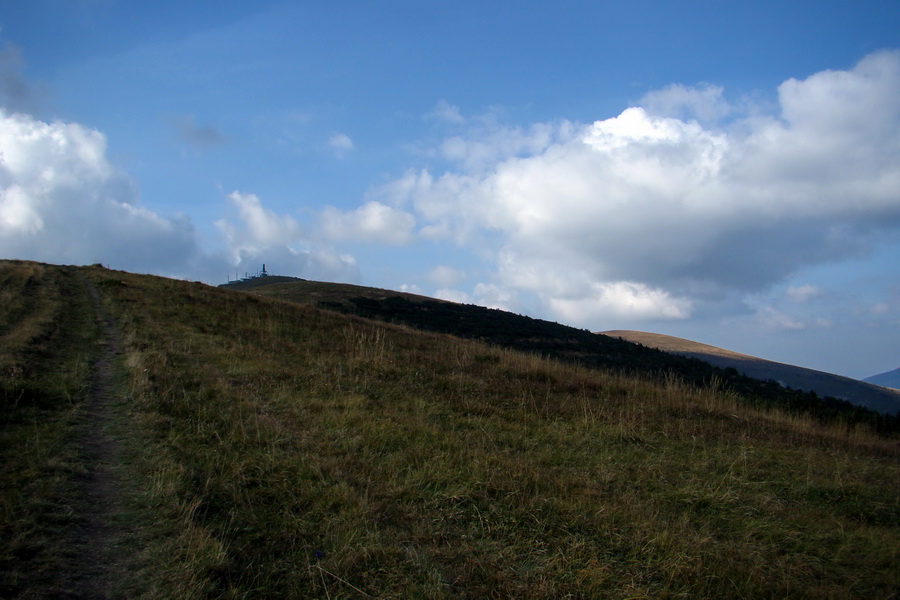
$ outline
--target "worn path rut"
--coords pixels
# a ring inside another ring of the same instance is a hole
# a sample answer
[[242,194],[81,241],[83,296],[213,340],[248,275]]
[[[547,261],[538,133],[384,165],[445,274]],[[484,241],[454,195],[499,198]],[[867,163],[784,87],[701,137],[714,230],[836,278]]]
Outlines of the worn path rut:
[[123,553],[128,532],[123,525],[123,493],[116,471],[120,446],[111,431],[115,398],[115,361],[121,350],[121,341],[115,321],[103,305],[100,293],[92,282],[84,278],[84,284],[100,327],[99,350],[92,373],[89,393],[73,428],[73,442],[85,465],[85,471],[76,481],[76,504],[73,508],[78,520],[71,552],[71,571],[67,576],[68,597],[87,600],[103,600],[113,597],[111,590],[124,562]]

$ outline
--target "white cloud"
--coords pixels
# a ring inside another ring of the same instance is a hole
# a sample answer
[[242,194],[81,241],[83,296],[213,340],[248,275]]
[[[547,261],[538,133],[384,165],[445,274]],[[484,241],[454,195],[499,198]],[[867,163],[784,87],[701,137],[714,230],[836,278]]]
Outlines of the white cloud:
[[870,310],[871,314],[876,315],[884,315],[888,313],[890,309],[889,304],[881,302],[874,305]]
[[411,294],[422,295],[424,294],[423,290],[419,286],[415,284],[404,284],[399,285],[399,291]]
[[198,259],[195,232],[185,217],[163,217],[139,205],[136,187],[128,176],[111,165],[105,156],[106,141],[101,133],[75,123],[43,122],[21,113],[10,115],[0,108],[0,256],[52,262],[80,263],[107,262],[121,268],[170,274],[186,274],[190,265]]
[[328,143],[338,158],[341,158],[354,149],[354,144],[351,138],[347,135],[343,133],[334,133],[329,139]]
[[580,324],[600,321],[611,318],[644,320],[659,319],[684,319],[690,316],[691,302],[685,299],[672,298],[666,291],[652,288],[640,283],[623,281],[608,283],[591,283],[590,293],[573,298],[550,297],[549,303],[554,312],[569,323]]
[[514,294],[508,289],[492,284],[478,283],[474,289],[474,294],[478,304],[483,306],[505,310],[510,310],[515,303],[516,299]]
[[807,284],[805,285],[788,287],[786,294],[789,300],[796,303],[803,303],[822,294],[821,290],[815,286]]
[[432,111],[427,116],[435,118],[453,124],[461,124],[465,122],[465,119],[461,115],[459,107],[450,104],[445,100],[441,99],[436,105]]
[[333,241],[371,242],[386,244],[403,244],[412,240],[412,230],[415,224],[415,217],[404,211],[376,201],[370,201],[351,212],[342,212],[333,207],[327,207],[321,212],[319,233],[327,239]]
[[733,110],[724,97],[722,87],[706,84],[696,87],[690,87],[680,84],[673,84],[662,89],[648,93],[640,100],[639,105],[643,107],[651,114],[666,117],[672,117],[684,120],[696,119],[701,122],[707,122],[714,123],[725,117]]
[[512,310],[516,302],[516,297],[509,289],[493,284],[480,283],[475,285],[471,294],[462,290],[450,288],[443,288],[436,291],[433,297],[464,304],[475,304],[485,307],[503,310]]
[[459,165],[468,171],[476,171],[494,168],[497,163],[510,158],[530,156],[543,152],[554,143],[570,140],[575,132],[572,124],[567,121],[561,121],[554,123],[536,123],[525,129],[517,127],[509,128],[500,127],[493,118],[484,117],[478,125],[467,134],[450,137],[441,143],[438,154],[446,160]]
[[467,275],[464,271],[445,265],[440,265],[433,268],[429,274],[429,279],[436,284],[443,287],[447,287],[455,285],[466,279]]
[[229,201],[237,210],[239,225],[235,226],[230,221],[223,219],[215,223],[225,235],[231,248],[235,250],[249,250],[264,246],[281,245],[288,246],[303,240],[303,232],[299,224],[292,217],[285,215],[278,215],[272,211],[263,207],[259,198],[253,194],[245,194],[235,190],[227,196]]
[[[684,319],[710,299],[765,291],[800,269],[864,255],[883,232],[900,230],[900,83],[900,52],[882,52],[867,57],[849,71],[824,71],[801,81],[792,79],[779,86],[780,114],[731,117],[727,128],[707,129],[700,121],[723,117],[729,109],[719,88],[708,86],[694,90],[673,86],[644,98],[657,114],[636,106],[615,117],[583,126],[569,123],[539,124],[526,128],[482,128],[449,138],[438,149],[455,167],[442,173],[424,169],[411,172],[378,190],[394,204],[409,206],[420,221],[420,233],[489,252],[497,268],[493,283],[509,290],[530,291],[567,321],[628,315],[650,319]],[[795,324],[783,319],[780,326],[790,329]]]
[[240,248],[236,250],[236,256],[230,267],[232,273],[240,275],[247,273],[254,274],[258,272],[264,263],[269,274],[295,276],[315,280],[352,282],[359,280],[359,269],[354,257],[336,252],[331,249],[313,246],[305,247],[294,247],[282,245],[272,245],[249,248]]
[[358,280],[358,267],[354,258],[314,242],[309,235],[294,218],[288,215],[280,215],[264,207],[260,198],[254,194],[235,191],[228,195],[229,202],[237,211],[235,220],[221,219],[215,223],[223,234],[232,257],[232,261],[240,275],[245,272],[256,273],[265,262],[270,273],[317,279],[349,281]]
[[465,291],[454,289],[442,289],[435,290],[434,296],[435,298],[463,304],[467,304],[472,303],[469,296]]
[[756,322],[765,330],[772,331],[797,331],[806,329],[806,324],[787,314],[772,307],[764,307],[756,313],[755,318]]

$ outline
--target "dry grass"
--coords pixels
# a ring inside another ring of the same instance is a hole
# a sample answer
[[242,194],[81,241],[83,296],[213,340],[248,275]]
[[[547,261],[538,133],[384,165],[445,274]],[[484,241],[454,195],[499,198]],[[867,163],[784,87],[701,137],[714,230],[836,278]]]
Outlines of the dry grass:
[[130,426],[132,479],[141,489],[141,566],[128,593],[140,598],[227,598],[775,598],[889,597],[900,585],[900,466],[897,440],[880,438],[863,429],[830,428],[801,417],[751,410],[717,389],[693,389],[674,379],[660,385],[449,338],[195,284],[90,269],[89,274],[104,289],[126,337],[126,403],[120,408]]
[[83,289],[70,270],[31,263],[6,261],[0,264],[0,416],[0,597],[38,598],[37,589],[47,596],[64,593],[61,575],[79,517],[73,510],[73,479],[83,474],[85,467],[76,449],[70,444],[69,433],[88,385],[96,331]]

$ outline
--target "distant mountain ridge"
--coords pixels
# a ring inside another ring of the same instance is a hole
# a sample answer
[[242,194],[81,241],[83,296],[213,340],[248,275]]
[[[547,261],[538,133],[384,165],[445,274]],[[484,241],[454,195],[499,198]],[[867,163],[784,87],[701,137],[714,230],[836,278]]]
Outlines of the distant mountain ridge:
[[[795,389],[815,392],[819,395],[838,398],[888,414],[900,414],[900,390],[892,390],[867,382],[819,371],[772,361],[668,335],[628,330],[603,331],[602,334],[622,339],[682,356],[699,359],[722,369],[733,368],[743,374],[756,379],[776,381],[785,386]],[[900,369],[884,374],[900,378]]]
[[876,385],[900,390],[900,368],[898,368],[887,372],[865,378],[861,381]]

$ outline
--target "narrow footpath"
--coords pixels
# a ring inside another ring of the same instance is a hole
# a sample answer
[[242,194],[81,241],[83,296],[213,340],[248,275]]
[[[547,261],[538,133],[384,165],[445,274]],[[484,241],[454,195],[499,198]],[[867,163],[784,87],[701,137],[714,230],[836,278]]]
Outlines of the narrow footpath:
[[118,443],[109,430],[113,421],[115,378],[114,369],[117,356],[121,351],[121,340],[114,320],[103,305],[100,293],[92,282],[84,278],[85,286],[100,327],[99,350],[93,369],[89,392],[72,431],[74,444],[83,461],[85,473],[76,479],[77,503],[73,508],[78,518],[78,525],[72,547],[71,572],[67,575],[70,598],[84,600],[105,600],[112,597],[111,590],[124,562],[122,547],[128,532],[123,524],[122,493],[115,471],[118,454]]

